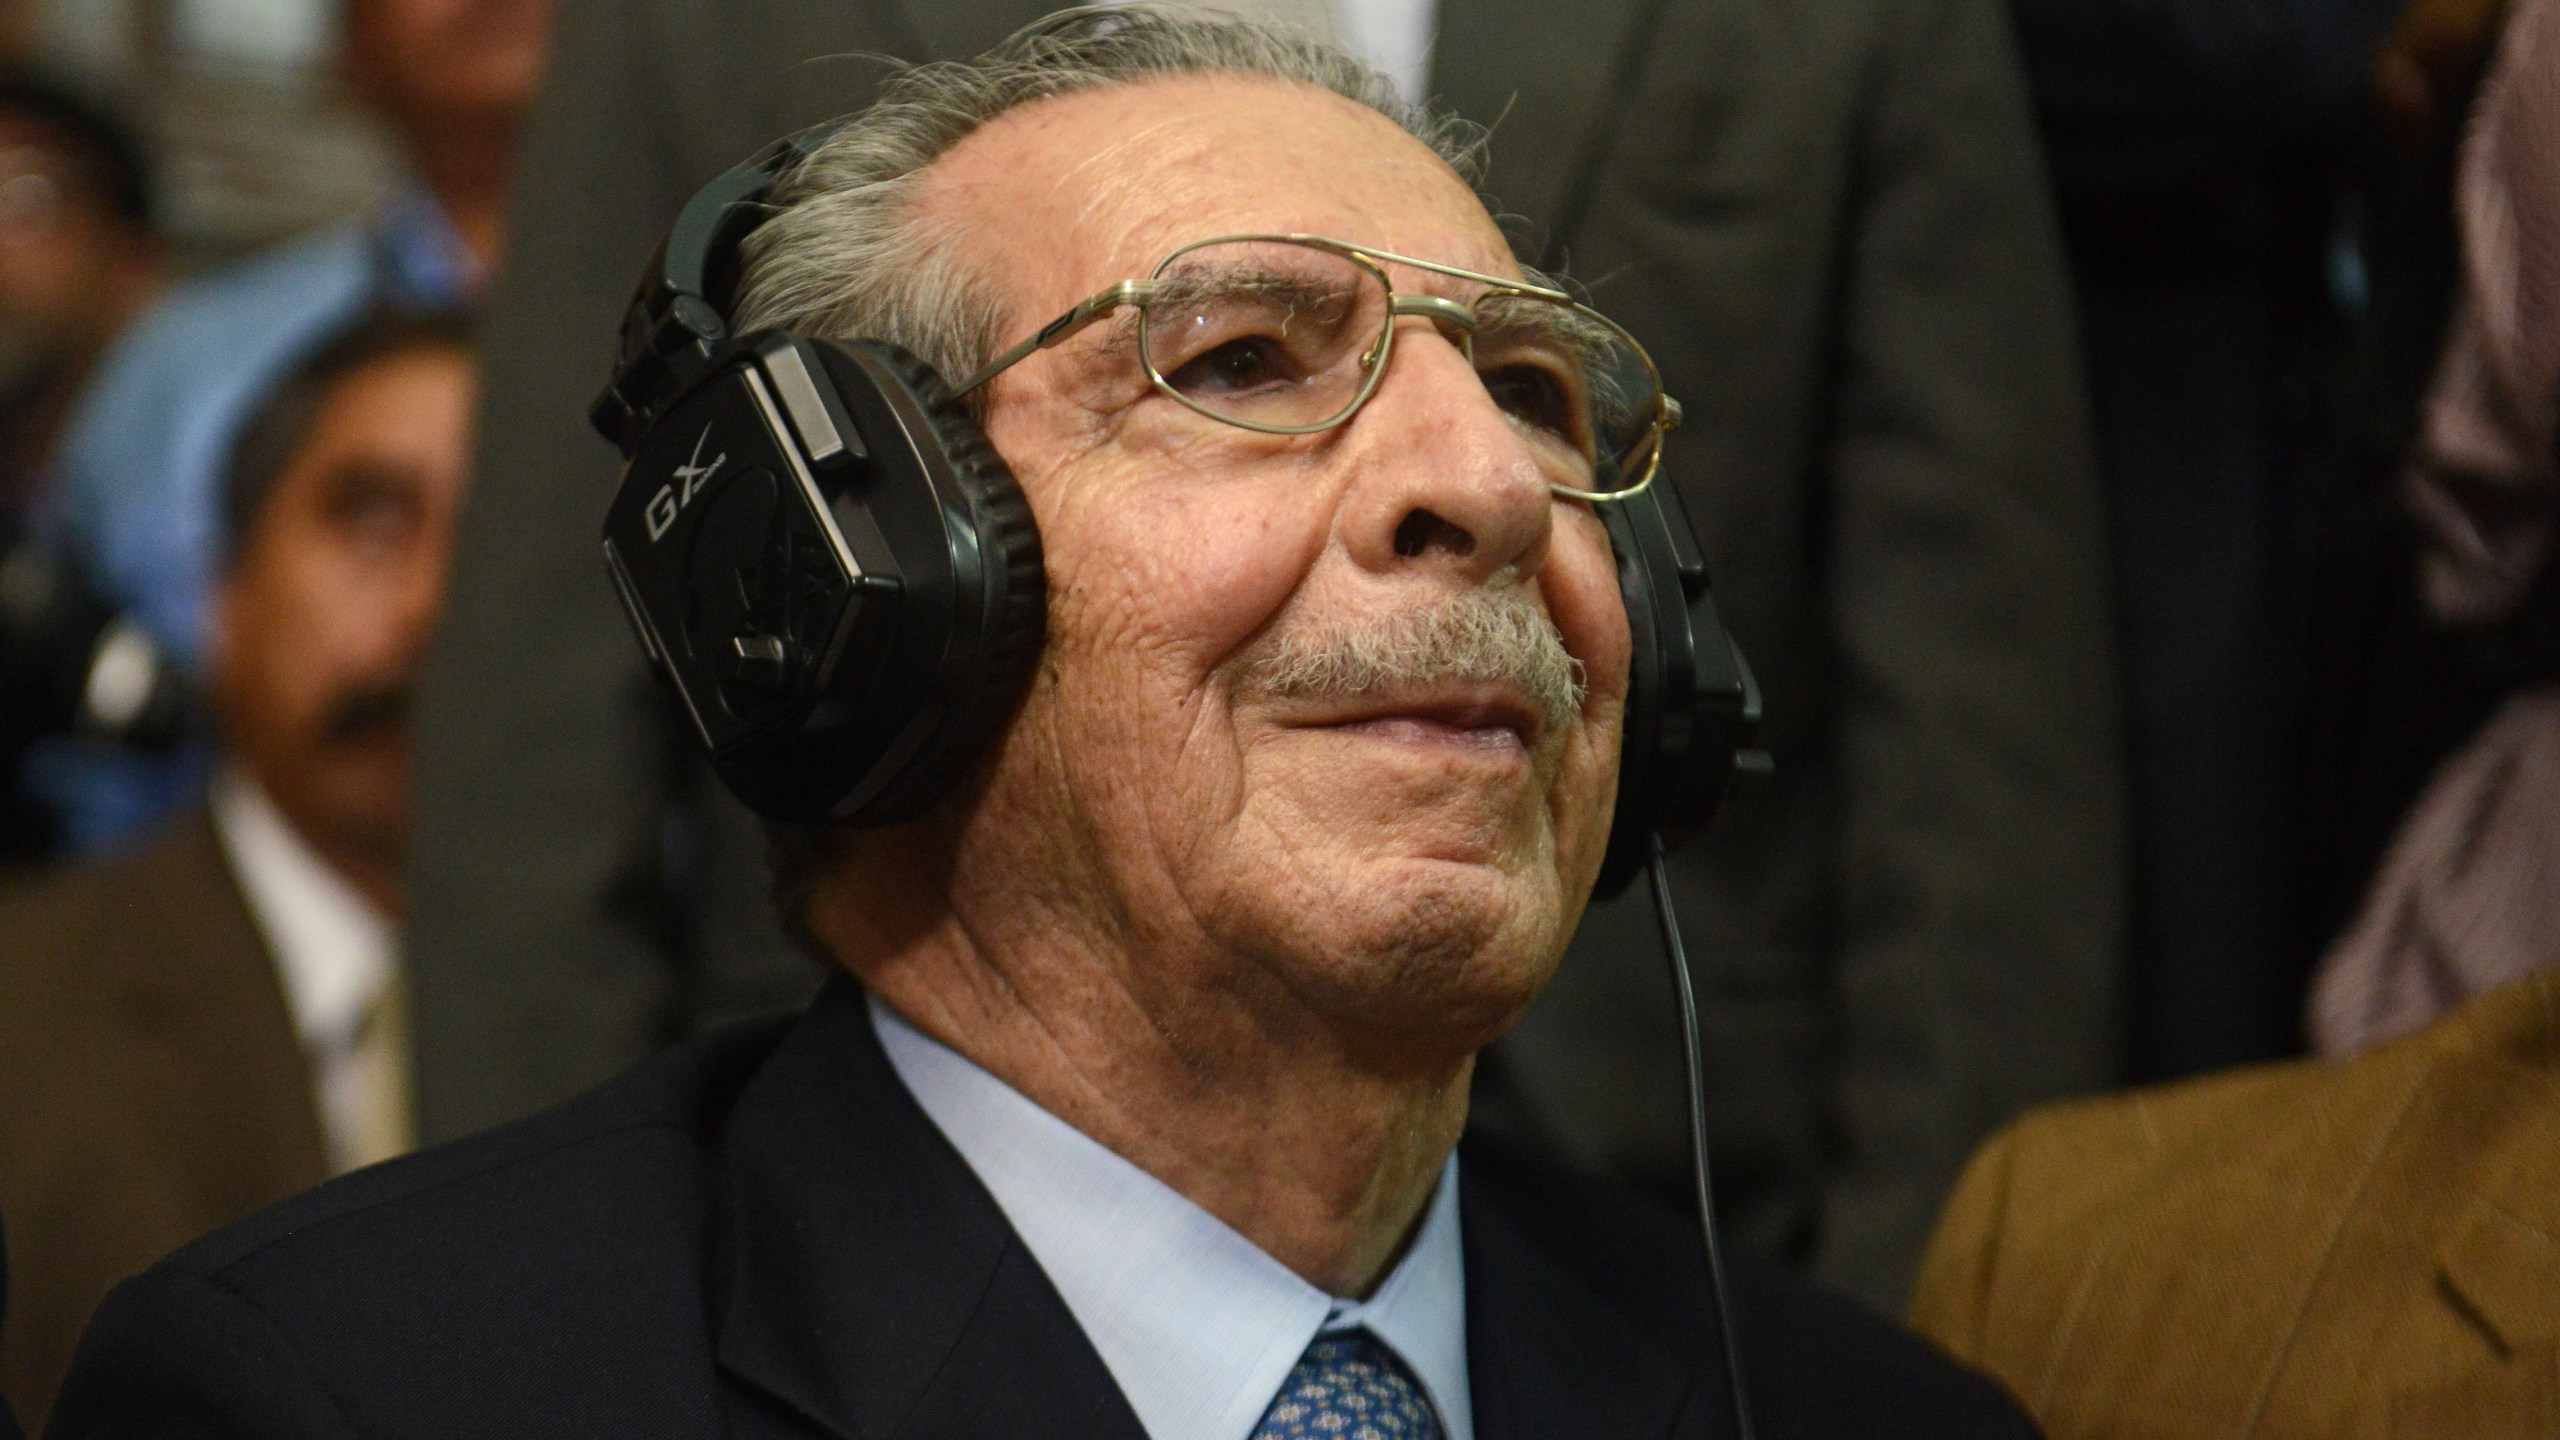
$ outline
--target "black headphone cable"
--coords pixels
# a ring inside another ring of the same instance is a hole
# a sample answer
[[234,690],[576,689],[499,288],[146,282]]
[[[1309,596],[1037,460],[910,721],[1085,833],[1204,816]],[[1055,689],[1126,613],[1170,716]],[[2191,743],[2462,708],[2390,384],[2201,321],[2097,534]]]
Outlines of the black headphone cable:
[[1650,838],[1649,872],[1658,921],[1672,972],[1681,1015],[1696,1202],[1738,1440],[1754,1440],[1755,1433],[1745,1392],[1714,1211],[1708,1151],[1700,1021],[1684,947],[1672,901],[1663,840],[1656,834]]

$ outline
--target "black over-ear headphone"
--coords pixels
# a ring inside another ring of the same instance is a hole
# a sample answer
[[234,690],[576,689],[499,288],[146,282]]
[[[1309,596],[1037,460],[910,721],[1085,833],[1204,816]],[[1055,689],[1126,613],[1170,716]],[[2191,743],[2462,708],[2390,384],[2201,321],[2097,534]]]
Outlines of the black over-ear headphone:
[[[776,143],[698,191],[665,237],[625,316],[617,370],[589,417],[629,460],[603,530],[607,566],[643,646],[680,695],[717,773],[750,808],[771,819],[873,827],[913,818],[947,796],[991,743],[1027,686],[1043,642],[1046,594],[1039,535],[1017,483],[973,419],[929,366],[883,341],[822,342],[778,332],[733,337],[725,315],[740,272],[739,242],[767,217],[773,186],[824,137],[815,130]],[[1654,837],[1680,838],[1709,819],[1736,772],[1767,765],[1753,748],[1760,702],[1750,671],[1720,623],[1702,557],[1672,485],[1596,506],[1612,539],[1634,647],[1617,809],[1600,888],[1613,895],[1647,865]]]

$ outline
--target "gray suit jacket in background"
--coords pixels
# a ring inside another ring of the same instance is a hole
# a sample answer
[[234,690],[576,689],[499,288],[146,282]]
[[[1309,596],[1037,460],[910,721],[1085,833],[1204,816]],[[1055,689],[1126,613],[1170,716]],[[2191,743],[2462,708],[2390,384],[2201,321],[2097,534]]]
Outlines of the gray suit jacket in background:
[[[2103,539],[2061,261],[2010,39],[1996,0],[1441,0],[1433,89],[1457,111],[1497,125],[1488,182],[1528,254],[1568,269],[1651,347],[1690,415],[1666,462],[1699,522],[1731,623],[1764,679],[1780,781],[1677,860],[1680,902],[1706,1003],[1719,1179],[1738,1232],[1895,1306],[1939,1195],[1974,1142],[2023,1105],[2113,1078],[2124,888],[2119,723]],[[755,827],[709,789],[609,598],[596,547],[616,461],[584,425],[629,285],[690,189],[779,134],[867,104],[888,56],[970,55],[1038,13],[1035,0],[565,0],[550,81],[520,169],[510,265],[491,315],[482,461],[422,721],[411,949],[424,1126],[431,1139],[493,1123],[585,1086],[679,1032],[803,993],[814,977],[766,917]],[[1668,978],[1639,905],[1595,910],[1557,986],[1487,1068],[1484,1114],[1583,1162],[1677,1194],[1685,1143]]]

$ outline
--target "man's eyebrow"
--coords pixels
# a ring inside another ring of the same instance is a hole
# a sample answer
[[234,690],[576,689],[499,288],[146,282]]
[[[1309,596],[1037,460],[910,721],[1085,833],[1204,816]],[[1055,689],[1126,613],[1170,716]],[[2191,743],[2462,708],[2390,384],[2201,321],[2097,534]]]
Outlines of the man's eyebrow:
[[1600,351],[1615,338],[1605,325],[1578,309],[1539,298],[1497,295],[1488,297],[1478,306],[1479,338],[1508,336],[1560,342],[1587,353]]
[[1157,295],[1175,297],[1188,301],[1209,293],[1242,291],[1299,290],[1314,293],[1323,288],[1298,275],[1236,259],[1219,262],[1192,262],[1156,277]]
[[[1227,264],[1179,270],[1157,278],[1149,305],[1177,311],[1213,296],[1243,296],[1278,302],[1292,312],[1315,309],[1342,296],[1343,285],[1252,265]],[[1116,316],[1095,351],[1104,357],[1135,353],[1140,322],[1136,310],[1125,310]]]

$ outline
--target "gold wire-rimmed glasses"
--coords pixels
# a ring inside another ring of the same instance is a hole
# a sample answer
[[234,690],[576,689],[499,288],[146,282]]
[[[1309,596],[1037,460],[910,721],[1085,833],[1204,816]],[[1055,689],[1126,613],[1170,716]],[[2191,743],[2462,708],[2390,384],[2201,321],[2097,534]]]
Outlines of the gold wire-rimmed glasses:
[[[1121,282],[1086,299],[993,360],[958,389],[965,396],[1013,365],[1126,307],[1138,310],[1137,357],[1155,389],[1197,413],[1247,430],[1276,435],[1306,435],[1344,424],[1377,391],[1388,366],[1400,317],[1417,316],[1437,325],[1466,354],[1490,396],[1539,452],[1556,494],[1589,501],[1620,500],[1644,491],[1658,471],[1663,436],[1681,421],[1650,357],[1626,330],[1558,289],[1303,234],[1244,234],[1198,240],[1171,253],[1147,279]],[[1392,263],[1477,286],[1465,299],[1396,290],[1385,268]]]

